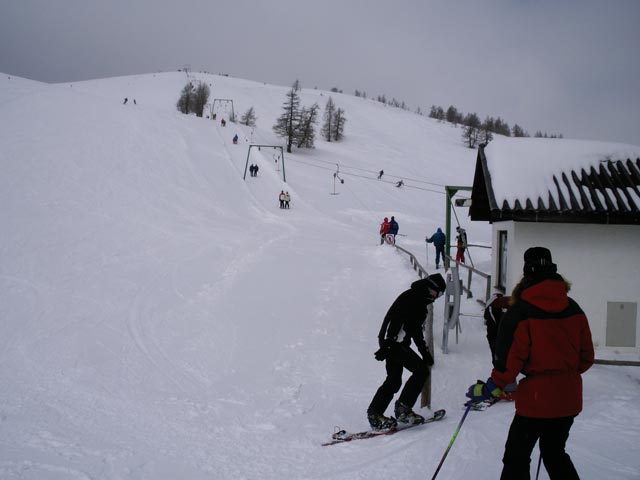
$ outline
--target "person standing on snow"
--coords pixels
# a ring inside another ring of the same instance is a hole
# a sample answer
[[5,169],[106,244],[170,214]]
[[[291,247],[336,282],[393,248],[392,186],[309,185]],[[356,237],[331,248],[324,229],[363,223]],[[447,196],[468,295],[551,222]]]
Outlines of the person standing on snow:
[[437,228],[437,230],[432,236],[425,239],[427,243],[433,243],[436,251],[436,257],[435,261],[437,270],[439,268],[440,258],[442,258],[444,264],[445,262],[445,255],[446,235],[442,232],[441,228]]
[[456,230],[458,234],[456,238],[456,244],[457,248],[456,257],[456,261],[461,263],[465,263],[465,258],[464,253],[467,246],[467,237],[465,229],[457,225]]
[[389,233],[389,222],[387,217],[384,217],[384,219],[380,226],[380,235],[381,237],[380,242],[381,246],[383,244],[385,240],[385,236]]
[[285,192],[284,204],[284,208],[287,209],[291,208],[290,207],[290,202],[291,198],[289,192]]
[[486,383],[481,381],[469,387],[466,395],[473,402],[488,400],[498,396],[506,385],[514,381],[520,372],[526,377],[519,382],[515,404],[516,412],[512,421],[505,447],[501,480],[530,479],[530,456],[538,439],[541,457],[551,480],[575,480],[579,477],[565,447],[573,421],[582,409],[582,375],[594,364],[594,348],[587,318],[578,304],[568,296],[569,284],[558,274],[549,249],[542,247],[533,247],[525,251],[523,277],[513,290],[513,303],[503,317],[498,333],[492,372]]
[[[413,412],[413,407],[429,374],[429,369],[434,363],[433,356],[427,347],[423,332],[423,325],[426,318],[427,306],[435,301],[446,289],[445,279],[439,274],[433,274],[426,278],[413,282],[410,288],[399,295],[387,312],[378,335],[379,349],[375,354],[376,361],[386,361],[386,378],[375,394],[367,410],[368,420],[372,429],[383,430],[396,426],[397,422],[417,424],[424,422],[424,417]],[[385,417],[384,413],[395,395],[402,387],[402,373],[405,368],[412,372],[394,406],[395,417]],[[420,356],[410,347],[412,339],[418,349]]]
[[283,209],[284,209],[285,203],[285,194],[283,190],[282,189],[279,195],[280,208]]
[[389,229],[388,233],[393,235],[394,239],[394,244],[395,242],[395,237],[398,233],[399,230],[399,226],[393,215],[389,223]]

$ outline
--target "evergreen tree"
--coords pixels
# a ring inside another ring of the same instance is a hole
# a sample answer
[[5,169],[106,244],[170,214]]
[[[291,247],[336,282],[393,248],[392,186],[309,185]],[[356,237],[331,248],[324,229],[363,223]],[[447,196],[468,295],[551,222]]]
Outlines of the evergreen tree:
[[521,127],[517,124],[515,124],[512,129],[512,133],[514,137],[527,137],[530,135],[524,131],[522,127]]
[[253,106],[252,106],[242,115],[240,123],[244,125],[254,127],[256,124],[257,117],[256,117]]
[[333,128],[333,123],[335,111],[335,105],[333,101],[332,97],[329,97],[325,106],[324,115],[324,121],[321,132],[322,136],[325,140],[330,142],[332,138]]
[[274,132],[279,136],[285,138],[287,146],[287,152],[291,153],[293,144],[295,139],[297,125],[300,123],[300,99],[298,93],[300,88],[298,79],[296,80],[291,89],[286,95],[286,99],[282,106],[284,111],[281,116],[277,119],[276,123],[273,127]]
[[458,114],[457,108],[451,105],[447,110],[445,115],[446,121],[452,123],[457,124]]
[[314,103],[310,108],[303,108],[299,116],[299,122],[295,129],[296,146],[299,148],[303,147],[308,148],[314,148],[315,136],[315,125],[317,122],[317,114],[319,107],[317,103]]
[[335,111],[334,118],[333,137],[335,141],[339,141],[343,138],[344,134],[344,126],[347,120],[344,114],[344,109],[339,108]]

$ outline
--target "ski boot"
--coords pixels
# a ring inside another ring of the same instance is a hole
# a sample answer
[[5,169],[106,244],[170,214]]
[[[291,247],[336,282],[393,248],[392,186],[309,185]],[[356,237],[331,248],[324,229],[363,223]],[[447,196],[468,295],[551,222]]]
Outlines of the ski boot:
[[395,414],[398,422],[408,424],[419,424],[424,423],[425,420],[423,416],[417,414],[409,407],[405,405],[400,402],[395,402]]
[[368,416],[368,420],[372,430],[377,431],[389,430],[397,426],[396,420],[392,417],[387,417],[381,414],[369,413]]

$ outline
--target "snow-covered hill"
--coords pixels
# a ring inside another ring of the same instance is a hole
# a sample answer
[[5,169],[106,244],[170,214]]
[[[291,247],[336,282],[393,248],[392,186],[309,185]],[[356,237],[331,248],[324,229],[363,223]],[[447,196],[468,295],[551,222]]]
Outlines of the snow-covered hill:
[[[254,150],[249,162],[260,165],[259,177],[243,179],[248,143],[283,144],[271,130],[289,88],[206,74],[191,75],[211,85],[211,98],[232,99],[237,116],[253,106],[258,117],[256,129],[179,114],[174,105],[188,77],[175,72],[49,85],[3,75],[0,81],[0,477],[4,479],[338,479],[429,478],[437,464],[461,415],[466,387],[491,370],[479,305],[466,300],[459,342],[452,338],[448,356],[436,351],[433,385],[433,406],[449,410],[445,421],[390,437],[328,448],[320,447],[337,425],[354,429],[366,428],[365,409],[384,375],[383,365],[372,358],[380,322],[391,302],[416,278],[406,258],[390,247],[378,245],[378,226],[383,217],[394,215],[400,224],[399,242],[426,264],[425,236],[444,224],[444,185],[471,185],[476,153],[462,146],[459,129],[369,100],[311,89],[301,91],[302,105],[325,104],[330,94],[348,118],[345,141],[328,143],[318,137],[314,150],[297,150],[276,162],[275,149]],[[585,375],[585,409],[573,428],[568,447],[583,479],[631,479],[640,477],[640,375],[635,369],[597,366]],[[440,474],[440,478],[497,478],[513,405],[501,403],[484,413],[470,414]],[[489,226],[467,221],[466,212],[458,212],[472,243],[489,245]],[[489,267],[489,250],[473,249],[470,256],[481,270]],[[279,210],[276,197],[282,188],[292,194],[291,210]],[[436,303],[436,339],[441,335],[443,306]],[[218,120],[230,114],[227,103],[216,112]],[[333,181],[337,168],[345,184]],[[434,269],[432,249],[427,269]],[[241,144],[230,142],[237,132]]]

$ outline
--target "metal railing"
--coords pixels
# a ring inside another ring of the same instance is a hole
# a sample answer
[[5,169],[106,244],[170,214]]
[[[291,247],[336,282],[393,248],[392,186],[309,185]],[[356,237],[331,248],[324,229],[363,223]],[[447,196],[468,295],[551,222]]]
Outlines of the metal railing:
[[492,288],[491,283],[491,275],[481,271],[473,267],[457,261],[449,256],[445,256],[447,268],[452,262],[459,268],[463,268],[467,270],[467,275],[466,284],[463,283],[462,287],[468,298],[473,298],[473,293],[471,289],[471,285],[474,273],[486,280],[485,295],[483,300],[479,299],[476,300],[484,306],[486,306],[491,297],[491,292]]

